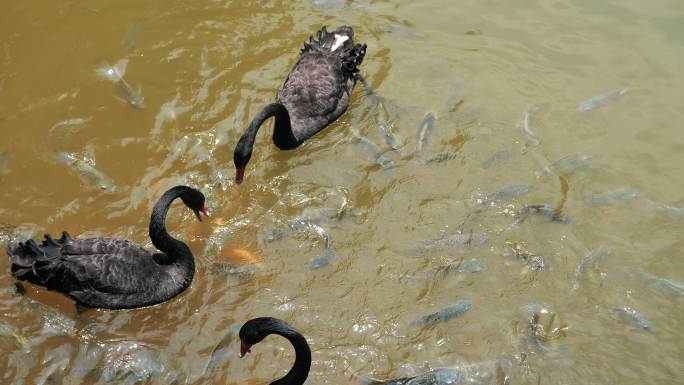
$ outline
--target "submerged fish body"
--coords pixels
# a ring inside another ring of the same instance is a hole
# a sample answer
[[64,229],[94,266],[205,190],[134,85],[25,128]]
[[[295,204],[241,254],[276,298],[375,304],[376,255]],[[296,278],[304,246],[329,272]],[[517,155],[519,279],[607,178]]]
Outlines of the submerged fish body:
[[444,276],[456,273],[464,274],[468,274],[477,273],[483,271],[486,267],[486,262],[476,259],[468,259],[470,260],[460,261],[457,263],[453,263],[433,268],[427,271],[426,274],[429,277],[437,277]]
[[130,86],[123,78],[128,63],[128,59],[123,59],[112,66],[106,64],[102,67],[98,68],[97,72],[99,75],[112,82],[117,83],[123,92],[129,104],[136,108],[145,108],[144,98],[139,91],[137,91]]
[[422,155],[423,150],[427,144],[428,139],[432,130],[434,123],[436,119],[436,115],[432,112],[428,112],[424,117],[421,123],[418,127],[416,135],[416,148],[415,157],[419,159]]
[[522,117],[521,122],[521,130],[526,140],[528,146],[538,146],[541,142],[537,135],[533,132],[530,126],[531,117],[533,113],[537,111],[537,107],[533,105],[528,105],[528,106]]
[[613,204],[618,202],[630,200],[638,198],[640,196],[640,192],[636,189],[631,187],[620,187],[613,189],[600,193],[594,194],[584,199],[588,204],[596,205]]
[[575,283],[573,288],[575,289],[579,288],[581,275],[598,262],[602,260],[606,257],[610,255],[614,252],[614,247],[602,245],[593,250],[583,257],[576,269],[575,274]]
[[630,307],[624,307],[622,308],[618,308],[612,309],[612,313],[624,322],[633,324],[644,330],[651,332],[655,331],[655,326],[648,320],[634,309]]
[[630,89],[625,88],[623,89],[617,90],[588,99],[582,102],[578,106],[578,112],[587,112],[612,102],[617,101],[621,97],[627,93]]
[[336,256],[332,249],[326,247],[319,255],[311,259],[309,263],[309,269],[313,271],[322,268],[329,266],[331,262],[335,259]]
[[542,172],[537,174],[537,178],[543,175],[559,174],[566,175],[570,175],[577,170],[578,170],[587,166],[591,160],[591,156],[583,153],[574,153],[564,157],[545,167]]
[[427,164],[430,163],[439,163],[445,161],[447,161],[453,159],[457,156],[457,153],[452,151],[445,151],[432,155],[423,161]]
[[414,376],[407,377],[389,380],[379,380],[367,377],[355,376],[360,377],[357,382],[364,385],[509,385],[511,380],[511,374],[513,366],[513,359],[508,356],[502,356],[496,359],[473,363],[467,363],[441,368],[432,369]]
[[116,187],[113,179],[86,161],[78,157],[74,153],[59,152],[54,155],[56,160],[69,166],[76,170],[83,181],[88,184],[94,185],[104,192],[111,193],[115,192]]
[[491,156],[482,162],[482,166],[484,169],[488,169],[494,166],[512,158],[513,154],[511,150],[500,150],[496,152]]
[[523,343],[525,348],[540,353],[550,353],[552,346],[550,342],[564,336],[568,326],[560,320],[555,312],[535,302],[529,301],[523,308],[524,327],[523,334]]
[[640,273],[641,277],[647,284],[660,291],[669,294],[678,296],[684,298],[684,284],[678,283],[666,278],[658,277],[643,273]]
[[543,257],[532,253],[525,249],[524,246],[518,243],[509,243],[506,245],[510,248],[503,252],[504,256],[521,262],[531,270],[538,271],[548,270],[550,267],[550,263]]
[[514,198],[519,197],[528,193],[532,190],[532,185],[510,185],[512,186],[507,186],[497,191],[477,195],[472,198],[472,204],[480,206],[490,206],[496,203]]
[[548,205],[529,205],[522,208],[517,214],[516,222],[521,222],[530,216],[539,216],[543,218],[548,221],[551,221],[563,224],[567,224],[571,223],[570,218],[560,212],[555,208]]
[[358,138],[358,142],[368,155],[368,160],[377,164],[381,166],[385,170],[391,169],[395,166],[394,162],[387,156],[381,152],[380,148],[374,143],[365,137],[359,136]]
[[9,155],[9,151],[10,150],[7,149],[0,151],[0,175],[4,174],[7,167]]
[[478,246],[486,242],[488,238],[485,234],[479,233],[456,233],[451,235],[439,238],[427,239],[423,241],[423,248],[429,250],[463,251],[471,247]]
[[460,300],[453,304],[434,313],[425,316],[411,322],[408,326],[424,326],[440,322],[446,321],[453,318],[459,317],[463,315],[472,308],[472,300],[463,299],[465,300]]

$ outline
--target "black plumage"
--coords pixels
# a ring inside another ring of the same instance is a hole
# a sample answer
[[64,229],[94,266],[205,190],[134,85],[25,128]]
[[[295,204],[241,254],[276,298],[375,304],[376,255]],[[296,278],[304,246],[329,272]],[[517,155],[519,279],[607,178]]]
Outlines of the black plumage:
[[334,121],[346,111],[349,105],[352,91],[356,83],[356,74],[366,52],[366,44],[355,44],[353,40],[354,33],[351,27],[343,26],[330,33],[324,27],[303,46],[300,58],[279,90],[275,102],[264,107],[254,118],[239,140],[234,151],[234,162],[236,169],[236,182],[240,183],[243,179],[245,167],[250,160],[257,131],[266,119],[275,116],[273,142],[280,150],[289,150],[295,148]]
[[239,332],[239,336],[241,343],[240,357],[251,351],[251,347],[260,342],[269,335],[276,334],[286,338],[292,345],[295,351],[295,361],[289,372],[283,377],[270,383],[280,385],[300,385],[304,383],[308,376],[311,364],[311,353],[310,348],[304,336],[286,322],[277,318],[267,317],[259,317],[247,321],[241,328]]
[[201,192],[186,186],[177,186],[166,191],[153,208],[149,229],[149,233],[153,243],[161,252],[152,252],[140,245],[126,240],[105,237],[89,238],[73,238],[66,232],[57,240],[46,234],[43,242],[39,245],[33,240],[8,243],[6,251],[12,263],[11,270],[15,277],[65,294],[73,298],[80,306],[112,309],[135,308],[153,305],[169,300],[187,288],[193,280],[195,267],[193,255],[187,245],[169,235],[165,227],[165,218],[172,201],[179,197],[200,219],[199,212],[207,213],[204,206],[205,198]]

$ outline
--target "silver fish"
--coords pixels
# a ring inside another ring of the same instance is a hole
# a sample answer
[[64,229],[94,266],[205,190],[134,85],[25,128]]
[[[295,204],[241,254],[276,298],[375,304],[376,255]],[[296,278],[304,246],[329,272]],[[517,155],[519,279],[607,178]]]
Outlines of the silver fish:
[[550,263],[543,257],[535,254],[525,249],[523,245],[513,242],[507,243],[508,248],[503,252],[503,256],[522,262],[525,265],[531,270],[539,271],[548,270],[550,267]]
[[596,205],[613,204],[622,201],[630,200],[638,198],[640,196],[640,192],[634,188],[630,187],[621,187],[613,189],[600,193],[594,194],[584,199],[588,204]]
[[427,144],[428,139],[432,130],[436,117],[433,112],[428,112],[424,117],[422,121],[417,130],[416,139],[417,142],[416,147],[415,157],[419,159],[422,155],[422,151]]
[[514,198],[519,197],[528,193],[532,190],[532,185],[512,185],[503,188],[500,190],[488,193],[476,195],[471,199],[471,203],[475,205],[488,205],[490,206],[497,202],[508,200]]
[[486,262],[476,259],[469,259],[471,260],[460,261],[457,263],[452,263],[434,268],[431,269],[426,272],[426,275],[430,277],[439,277],[448,275],[456,273],[467,274],[477,273],[483,271],[486,267]]
[[454,159],[457,155],[457,153],[452,151],[445,151],[432,155],[426,159],[425,159],[424,163],[426,164],[431,163],[438,163]]
[[319,255],[311,259],[309,263],[309,269],[313,271],[322,268],[329,266],[331,262],[335,259],[336,255],[330,248],[326,247]]
[[469,248],[481,245],[489,239],[485,234],[479,233],[456,233],[451,235],[438,238],[427,239],[422,242],[424,249],[431,250],[463,251]]
[[612,310],[612,313],[625,322],[632,323],[644,330],[651,332],[655,330],[655,326],[648,320],[634,309],[629,307],[624,307],[622,308],[616,308]]
[[538,110],[537,106],[532,105],[528,105],[527,108],[522,117],[520,125],[521,125],[521,130],[526,139],[527,145],[530,146],[538,146],[541,142],[537,135],[531,130],[530,123],[532,114]]
[[391,169],[395,166],[394,162],[387,156],[381,153],[380,149],[376,144],[364,137],[360,136],[359,135],[358,139],[361,146],[366,152],[368,156],[368,160],[377,164],[381,166],[385,170]]
[[519,223],[523,221],[528,217],[533,215],[540,216],[546,220],[555,222],[563,224],[568,224],[572,222],[569,217],[561,213],[555,208],[548,205],[529,205],[522,208],[516,215],[516,222]]
[[81,178],[85,183],[94,185],[104,192],[109,193],[115,192],[116,188],[114,181],[112,178],[102,172],[86,161],[78,157],[74,153],[59,152],[54,155],[56,160],[69,166],[76,170]]
[[578,112],[587,112],[617,100],[629,91],[628,87],[623,89],[614,91],[601,95],[591,98],[582,102],[578,106]]
[[7,149],[0,151],[0,175],[4,174],[6,172],[8,161],[9,155],[9,151],[10,150]]
[[394,151],[399,151],[402,146],[402,141],[401,137],[397,134],[391,131],[387,122],[383,121],[378,123],[378,127],[381,133],[384,138],[387,145],[390,148]]
[[512,158],[514,154],[509,150],[499,150],[491,156],[482,162],[482,166],[484,169],[488,169],[503,162]]
[[645,282],[656,289],[664,293],[676,295],[680,297],[684,297],[684,284],[678,283],[668,279],[654,276],[644,273],[639,274]]
[[472,308],[473,304],[471,300],[464,299],[434,313],[425,316],[411,322],[410,322],[409,326],[423,326],[445,321],[455,317],[459,317],[463,315]]
[[583,257],[580,262],[576,269],[575,274],[575,282],[573,288],[574,291],[580,287],[580,283],[581,275],[598,262],[602,260],[606,257],[610,255],[614,252],[614,247],[602,245],[593,250]]
[[104,66],[97,69],[97,73],[108,80],[118,84],[121,89],[124,93],[126,99],[130,105],[136,108],[145,108],[144,98],[139,91],[137,91],[130,86],[123,78],[128,63],[128,59],[122,59],[114,65],[110,66],[106,64]]
[[684,207],[680,207],[653,201],[651,200],[646,200],[646,203],[653,208],[660,211],[664,213],[671,218],[679,220],[684,219]]
[[591,160],[591,156],[583,153],[575,153],[566,156],[545,167],[541,173],[537,173],[537,177],[541,177],[543,175],[557,174],[570,175],[575,171],[588,165]]

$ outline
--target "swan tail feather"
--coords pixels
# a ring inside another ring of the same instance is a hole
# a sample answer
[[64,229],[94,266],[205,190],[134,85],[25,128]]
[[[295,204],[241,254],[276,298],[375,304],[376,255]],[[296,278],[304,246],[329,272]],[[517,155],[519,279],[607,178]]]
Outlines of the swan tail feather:
[[46,233],[44,241],[39,245],[32,239],[22,242],[16,242],[8,243],[6,250],[11,262],[11,271],[14,276],[21,280],[26,280],[36,284],[43,285],[48,281],[53,278],[56,271],[61,260],[61,249],[66,239],[63,233],[63,237],[58,240],[56,240]]
[[308,42],[305,43],[301,54],[312,51],[316,51],[328,54],[333,54],[338,56],[342,59],[343,65],[343,69],[353,73],[358,71],[357,67],[361,64],[366,52],[366,44],[355,44],[353,40],[354,34],[353,29],[348,26],[342,26],[329,33],[324,26],[314,36],[310,37]]

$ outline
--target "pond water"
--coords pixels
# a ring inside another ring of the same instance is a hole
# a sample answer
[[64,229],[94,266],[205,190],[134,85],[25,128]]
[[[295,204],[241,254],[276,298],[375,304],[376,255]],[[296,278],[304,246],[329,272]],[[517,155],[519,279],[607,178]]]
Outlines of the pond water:
[[[355,374],[390,379],[419,374],[436,367],[499,369],[515,384],[661,384],[684,382],[684,258],[683,227],[684,121],[684,3],[675,0],[465,1],[204,1],[7,2],[0,22],[0,242],[67,230],[74,236],[116,236],[151,246],[147,233],[150,209],[163,191],[176,184],[194,185],[205,193],[212,218],[200,223],[180,203],[171,207],[168,230],[188,243],[198,263],[193,285],[177,298],[152,308],[120,311],[89,310],[77,318],[72,300],[29,284],[18,294],[7,258],[0,258],[0,378],[2,384],[211,383],[267,383],[285,374],[294,355],[286,340],[271,336],[240,360],[236,329],[249,318],[267,315],[285,319],[306,336],[314,356],[308,383],[336,384],[356,382]],[[235,186],[231,151],[256,111],[273,100],[306,39],[323,25],[334,27],[345,23],[354,27],[357,41],[369,45],[361,70],[377,97],[357,86],[348,113],[296,151],[279,151],[272,145],[268,127],[259,135],[244,184]],[[106,77],[113,65],[126,83]],[[425,116],[435,121],[425,123],[423,141],[417,133]],[[491,383],[505,383],[499,372]]]

